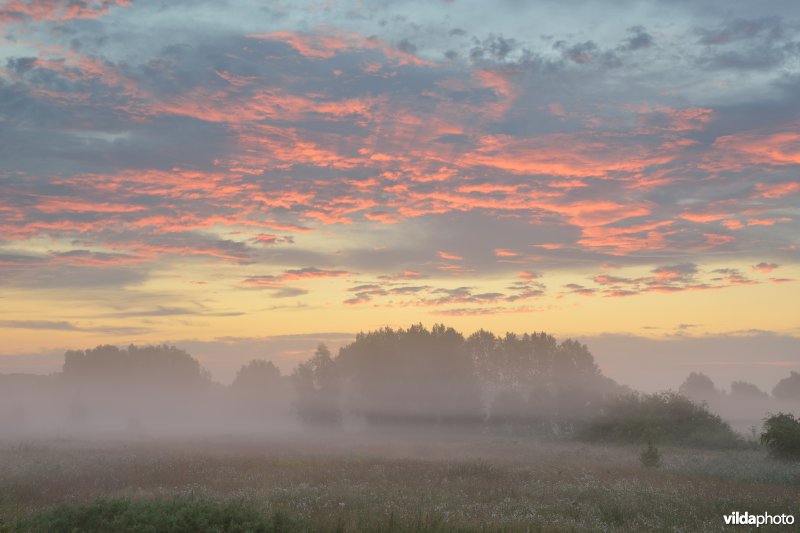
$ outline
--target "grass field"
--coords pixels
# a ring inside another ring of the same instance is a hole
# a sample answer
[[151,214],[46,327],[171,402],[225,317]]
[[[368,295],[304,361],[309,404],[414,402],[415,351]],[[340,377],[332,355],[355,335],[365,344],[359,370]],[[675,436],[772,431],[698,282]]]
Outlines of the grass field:
[[[85,516],[117,515],[114,530],[144,530],[135,525],[136,515],[161,524],[150,530],[162,530],[161,514],[173,521],[174,530],[353,531],[724,531],[723,515],[734,511],[777,514],[791,513],[800,519],[800,466],[775,463],[761,449],[724,452],[663,448],[663,465],[656,469],[643,468],[638,459],[641,447],[585,445],[573,442],[450,434],[416,435],[386,433],[366,439],[363,435],[342,433],[275,438],[174,439],[167,441],[76,440],[0,441],[0,530],[55,530],[67,523],[83,523],[87,531],[99,527]],[[197,521],[180,524],[180,517]]]

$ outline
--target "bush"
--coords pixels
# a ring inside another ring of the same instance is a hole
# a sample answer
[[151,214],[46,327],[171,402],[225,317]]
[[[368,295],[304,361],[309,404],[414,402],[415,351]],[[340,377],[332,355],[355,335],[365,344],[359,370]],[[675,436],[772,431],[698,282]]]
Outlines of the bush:
[[792,414],[779,413],[776,415],[772,415],[766,418],[764,422],[764,430],[759,438],[762,445],[766,446],[771,456],[779,459],[788,460],[800,460],[800,420],[796,419]]
[[639,458],[643,466],[650,468],[656,468],[660,466],[662,461],[661,452],[657,449],[652,442],[648,442],[648,447],[642,451]]
[[705,406],[699,405],[680,395],[671,392],[645,395],[635,393],[619,397],[608,403],[601,414],[585,424],[578,433],[578,437],[590,441],[597,441],[627,443],[645,443],[649,441],[673,444],[722,449],[743,447],[744,442],[720,417],[709,412]]
[[137,500],[122,499],[100,500],[86,504],[65,504],[40,514],[31,519],[22,530],[35,532],[66,531],[76,532],[91,531],[137,532],[139,531],[168,532],[202,531],[207,533],[218,532],[270,532],[296,529],[284,515],[276,513],[270,516],[264,516],[256,510],[241,503],[221,502],[190,498],[175,498],[163,500]]

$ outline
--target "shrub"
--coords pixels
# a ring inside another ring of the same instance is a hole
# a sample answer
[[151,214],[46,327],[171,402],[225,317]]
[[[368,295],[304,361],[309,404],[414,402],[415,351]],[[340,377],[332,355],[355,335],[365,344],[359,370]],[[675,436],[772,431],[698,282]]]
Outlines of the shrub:
[[602,414],[585,424],[578,434],[583,440],[628,443],[644,443],[650,441],[719,449],[743,447],[743,441],[720,417],[709,412],[705,406],[696,404],[684,397],[674,393],[668,392],[646,395],[634,393],[616,398],[607,404]]
[[231,502],[217,502],[210,500],[190,498],[176,498],[160,500],[138,500],[121,499],[99,500],[86,504],[65,504],[35,516],[26,524],[25,531],[41,532],[60,531],[100,531],[133,532],[145,531],[172,532],[197,531],[210,532],[263,532],[284,531],[296,529],[284,515],[276,513],[270,516],[264,516],[256,510],[241,503]]
[[646,449],[642,451],[639,457],[641,462],[643,466],[650,468],[656,468],[660,466],[662,461],[661,453],[656,446],[650,441]]
[[800,420],[796,419],[792,414],[778,413],[777,415],[772,415],[766,418],[764,422],[764,430],[760,437],[760,441],[768,450],[771,456],[779,459],[788,460],[800,460]]

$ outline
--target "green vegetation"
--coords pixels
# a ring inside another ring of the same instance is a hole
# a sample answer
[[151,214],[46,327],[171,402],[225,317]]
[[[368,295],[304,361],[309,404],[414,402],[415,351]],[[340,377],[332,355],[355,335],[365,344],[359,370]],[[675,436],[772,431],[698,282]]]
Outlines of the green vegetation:
[[74,532],[116,532],[123,533],[146,532],[181,533],[191,531],[201,531],[205,533],[238,532],[263,533],[285,531],[294,524],[283,514],[277,511],[267,518],[251,506],[235,502],[218,502],[213,500],[179,497],[162,499],[134,500],[124,498],[116,499],[102,499],[86,504],[63,504],[45,512],[40,513],[21,524],[21,528],[35,532],[69,531]]
[[656,468],[662,465],[662,459],[661,454],[657,447],[650,440],[646,449],[642,451],[639,457],[641,462],[643,466],[650,468]]
[[771,456],[784,460],[800,460],[800,420],[796,419],[792,414],[781,413],[768,417],[764,423],[764,430],[760,438],[761,443],[766,446]]
[[671,444],[724,449],[744,446],[743,440],[720,417],[709,412],[705,406],[696,404],[684,397],[674,393],[640,394],[633,393],[615,399],[609,402],[602,414],[588,422],[577,435],[584,440],[601,442],[640,443],[651,441]]
[[256,531],[418,531],[724,531],[722,515],[735,508],[800,515],[796,496],[800,481],[800,466],[782,464],[780,469],[762,452],[751,450],[693,450],[659,445],[664,457],[660,469],[641,468],[638,458],[640,446],[582,444],[574,442],[477,436],[463,432],[411,437],[405,432],[388,432],[380,438],[328,433],[323,442],[313,444],[309,438],[285,440],[218,440],[132,443],[52,441],[20,446],[0,442],[0,521],[8,531],[125,531],[126,527],[140,531],[169,531],[168,523],[180,524],[190,531],[238,531],[244,523]]

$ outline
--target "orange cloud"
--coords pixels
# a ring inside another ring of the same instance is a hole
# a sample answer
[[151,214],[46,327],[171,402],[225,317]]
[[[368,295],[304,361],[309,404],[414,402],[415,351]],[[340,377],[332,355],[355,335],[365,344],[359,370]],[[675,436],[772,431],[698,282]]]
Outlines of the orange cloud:
[[458,261],[463,260],[463,257],[445,252],[441,251],[438,251],[437,254],[440,258],[448,260],[454,260]]
[[495,248],[494,253],[496,257],[519,257],[519,254],[513,251],[505,249],[496,249]]
[[644,250],[664,249],[668,247],[666,237],[676,232],[667,229],[672,225],[672,221],[658,221],[650,223],[621,227],[595,226],[582,229],[582,238],[578,241],[581,245],[591,248],[607,249],[612,253],[619,255],[624,255],[629,252]]
[[479,146],[474,151],[464,154],[461,159],[463,164],[491,167],[516,174],[540,174],[569,177],[583,177],[602,176],[612,172],[638,172],[650,166],[668,163],[676,157],[677,149],[667,150],[642,145],[627,135],[596,132],[571,134],[557,133],[533,137],[519,138],[503,135],[486,135],[480,138]]
[[401,273],[393,275],[384,275],[378,276],[378,279],[390,281],[399,280],[408,280],[421,279],[425,277],[425,276],[418,272],[411,270],[406,270]]
[[759,183],[755,185],[755,189],[757,192],[757,196],[768,199],[774,199],[784,197],[795,193],[800,192],[800,182],[786,182],[788,183],[771,184]]
[[242,280],[241,285],[256,288],[283,288],[286,282],[302,280],[344,277],[352,275],[352,273],[340,270],[327,270],[310,267],[309,268],[285,270],[282,274],[274,275],[268,275],[252,276]]
[[96,18],[106,14],[113,6],[130,6],[129,0],[91,0],[83,2],[78,2],[66,0],[6,0],[0,12],[0,21],[20,21],[28,19],[36,21],[45,20],[62,21],[76,19]]
[[345,52],[361,49],[378,49],[387,57],[399,65],[411,64],[420,65],[430,65],[432,64],[411,54],[388,46],[376,37],[366,37],[356,34],[346,34],[328,33],[323,30],[316,33],[310,34],[291,32],[275,32],[267,34],[250,34],[246,36],[252,39],[282,42],[290,46],[302,56],[312,59],[328,59]]
[[745,133],[720,137],[714,142],[714,147],[718,149],[723,161],[726,161],[725,152],[731,152],[736,154],[748,164],[795,165],[800,163],[800,134],[795,131],[786,131],[773,133]]
[[716,213],[684,213],[678,216],[681,217],[679,218],[693,222],[702,223],[715,222],[725,218],[727,215]]

